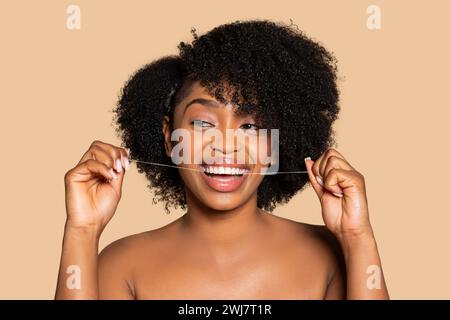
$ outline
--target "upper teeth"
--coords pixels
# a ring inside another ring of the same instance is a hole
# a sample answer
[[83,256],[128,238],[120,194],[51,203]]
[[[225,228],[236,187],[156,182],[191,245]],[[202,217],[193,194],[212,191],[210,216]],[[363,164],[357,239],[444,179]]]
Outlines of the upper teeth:
[[209,173],[218,174],[237,175],[241,175],[248,171],[246,169],[236,168],[227,167],[211,166],[205,166],[204,168],[205,172]]

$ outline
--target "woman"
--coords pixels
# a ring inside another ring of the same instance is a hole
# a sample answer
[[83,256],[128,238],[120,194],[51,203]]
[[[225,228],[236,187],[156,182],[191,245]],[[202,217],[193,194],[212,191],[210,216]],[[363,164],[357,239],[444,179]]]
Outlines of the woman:
[[[127,149],[95,140],[78,164],[65,175],[67,217],[56,298],[64,299],[389,299],[375,240],[369,220],[364,177],[333,147],[333,124],[339,111],[335,59],[326,49],[293,27],[262,20],[223,24],[199,38],[193,29],[194,41],[190,44],[180,42],[180,55],[164,57],[138,70],[125,85],[115,111],[118,128]],[[110,244],[98,255],[98,238],[114,214],[121,196],[123,180],[131,159],[146,161],[136,163],[139,171],[145,173],[155,193],[155,200],[163,201],[166,208],[181,206],[187,211],[182,217],[161,228],[130,236]],[[308,183],[312,184],[321,204],[325,226],[309,225],[274,216],[270,212],[279,204],[286,203]],[[279,158],[266,166],[255,154],[255,148],[262,145],[247,142],[235,144],[235,138],[216,141],[206,135],[213,129],[221,133],[230,129],[260,139],[264,129],[279,129],[278,140],[265,140],[268,147],[277,144]],[[172,138],[177,129],[190,134],[203,133],[200,139],[184,140],[184,155],[210,154],[210,162],[185,161],[174,167],[175,149],[183,142]],[[278,174],[260,174],[274,163]],[[238,153],[247,156],[244,164],[236,161]]]

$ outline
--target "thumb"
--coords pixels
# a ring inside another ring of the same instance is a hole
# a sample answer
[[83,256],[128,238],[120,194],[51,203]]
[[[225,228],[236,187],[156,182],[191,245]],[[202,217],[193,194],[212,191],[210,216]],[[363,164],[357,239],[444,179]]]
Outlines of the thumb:
[[324,191],[324,188],[318,183],[314,174],[312,170],[312,166],[314,165],[314,161],[309,157],[308,157],[303,160],[305,160],[305,164],[308,174],[309,179],[311,184],[319,199],[321,199]]

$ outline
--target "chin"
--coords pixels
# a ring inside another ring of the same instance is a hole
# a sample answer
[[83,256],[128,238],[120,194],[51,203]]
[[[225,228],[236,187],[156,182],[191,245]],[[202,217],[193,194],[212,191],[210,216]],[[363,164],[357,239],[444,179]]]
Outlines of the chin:
[[[238,194],[234,194],[234,195],[222,193],[221,194],[211,195],[210,192],[203,193],[204,196],[201,197],[200,200],[204,205],[211,209],[218,211],[227,211],[232,210],[239,207],[245,203],[245,199],[242,198],[242,195]],[[215,193],[217,192],[212,192]]]

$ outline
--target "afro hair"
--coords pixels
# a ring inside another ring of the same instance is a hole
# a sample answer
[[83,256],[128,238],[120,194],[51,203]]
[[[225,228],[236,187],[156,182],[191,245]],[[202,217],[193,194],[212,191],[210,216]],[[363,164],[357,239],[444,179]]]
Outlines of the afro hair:
[[[191,30],[194,39],[191,43],[179,42],[179,54],[165,56],[143,66],[130,77],[120,92],[118,103],[113,111],[118,133],[122,138],[123,146],[129,148],[131,159],[173,165],[171,158],[166,155],[162,130],[162,121],[165,114],[171,118],[174,107],[189,93],[189,87],[192,81],[198,81],[208,93],[223,103],[233,103],[237,111],[254,115],[265,128],[279,128],[279,171],[289,171],[306,170],[303,158],[309,156],[314,160],[335,143],[332,125],[339,115],[339,93],[336,83],[337,75],[336,58],[319,43],[309,38],[293,24],[289,25],[265,20],[238,21],[215,27],[198,38],[195,28]],[[178,171],[172,168],[137,162],[139,173],[144,173],[150,182],[149,187],[155,190],[153,202],[163,201],[167,213],[170,207],[187,209],[184,184]],[[257,190],[258,206],[270,212],[279,204],[286,203],[308,183],[308,176],[303,174],[266,175]]]

